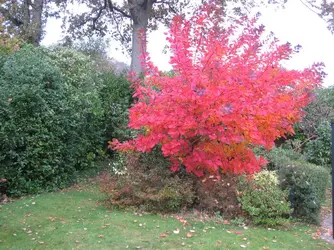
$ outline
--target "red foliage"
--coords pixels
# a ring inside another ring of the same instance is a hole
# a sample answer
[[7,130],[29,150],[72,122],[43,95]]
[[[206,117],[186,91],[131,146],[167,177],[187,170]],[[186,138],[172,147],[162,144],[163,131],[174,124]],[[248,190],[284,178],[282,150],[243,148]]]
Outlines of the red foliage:
[[155,145],[160,145],[163,153],[172,163],[171,169],[177,171],[183,165],[188,172],[201,176],[205,173],[219,174],[223,172],[238,174],[256,172],[266,163],[265,159],[255,157],[252,147],[261,145],[269,149],[274,145],[274,140],[286,134],[294,133],[292,125],[303,116],[302,108],[309,103],[312,90],[320,85],[322,78],[322,64],[315,64],[310,68],[301,71],[284,69],[280,63],[296,52],[289,44],[279,44],[278,40],[272,36],[262,39],[264,27],[256,25],[256,19],[250,20],[244,18],[233,26],[225,27],[219,8],[214,3],[203,5],[189,20],[177,15],[171,25],[168,38],[173,55],[170,60],[175,76],[168,76],[160,72],[149,62],[149,58],[145,61],[146,71],[145,80],[136,80],[133,84],[138,101],[130,110],[130,128],[144,131],[135,139],[121,144],[116,140],[110,145],[116,150],[136,150],[148,153]]

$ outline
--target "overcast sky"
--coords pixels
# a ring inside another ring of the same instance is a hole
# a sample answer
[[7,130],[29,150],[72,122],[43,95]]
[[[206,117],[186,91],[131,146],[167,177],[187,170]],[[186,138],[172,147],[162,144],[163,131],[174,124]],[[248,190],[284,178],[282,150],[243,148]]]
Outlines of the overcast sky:
[[[273,31],[282,43],[289,42],[293,45],[301,44],[302,48],[301,52],[284,65],[289,68],[301,69],[310,66],[314,62],[324,62],[326,66],[325,71],[329,74],[324,81],[324,86],[334,85],[334,36],[327,30],[325,22],[307,8],[298,0],[294,0],[287,3],[285,9],[278,9],[272,6],[258,10],[263,14],[259,21],[264,24],[267,31]],[[166,45],[165,34],[166,28],[162,27],[157,31],[151,33],[148,38],[148,51],[154,63],[162,70],[167,70],[171,69],[169,62],[169,55],[161,53]],[[50,45],[55,43],[61,39],[61,20],[50,19],[47,24],[46,29],[46,34],[42,44],[46,45]],[[112,41],[109,51],[109,55],[113,58],[119,61],[130,63],[130,58],[122,53],[120,49],[120,44]]]

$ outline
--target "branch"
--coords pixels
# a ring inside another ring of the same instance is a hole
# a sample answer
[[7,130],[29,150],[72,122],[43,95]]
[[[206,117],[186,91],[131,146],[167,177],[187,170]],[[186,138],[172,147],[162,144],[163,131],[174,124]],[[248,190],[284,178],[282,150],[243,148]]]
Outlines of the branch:
[[294,148],[293,147],[293,151],[297,152],[298,150],[302,148],[303,144],[304,146],[305,144],[313,139],[318,137],[317,135],[313,135],[311,136]]
[[311,11],[316,14],[323,20],[326,22],[327,22],[320,13],[317,12],[308,5],[309,3],[313,8],[319,9],[318,7],[308,2],[307,2],[308,4],[307,4],[302,0],[300,0],[301,3]]
[[96,23],[101,16],[103,10],[106,9],[107,1],[105,0],[104,3],[104,5],[100,8],[98,10],[97,16],[92,18],[93,28],[92,26],[93,30],[98,30],[96,27]]
[[131,18],[131,15],[130,15],[124,11],[120,9],[116,6],[114,6],[112,2],[110,1],[112,0],[108,0],[108,3],[110,11],[112,12],[116,11],[123,15],[124,17]]
[[174,7],[172,7],[171,2],[165,1],[154,1],[153,4],[167,4],[168,5],[170,10],[175,14],[179,14],[178,13]]
[[17,18],[16,18],[10,14],[9,10],[4,8],[0,6],[0,12],[4,17],[10,21],[16,26],[20,26],[24,24],[23,21],[22,21]]

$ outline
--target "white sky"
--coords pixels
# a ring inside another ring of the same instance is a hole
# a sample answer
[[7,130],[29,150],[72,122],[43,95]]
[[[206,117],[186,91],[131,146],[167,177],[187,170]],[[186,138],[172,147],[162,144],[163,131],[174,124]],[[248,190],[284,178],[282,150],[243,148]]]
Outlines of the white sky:
[[[260,22],[264,24],[267,31],[273,31],[282,43],[289,42],[294,46],[300,44],[302,48],[301,52],[284,65],[289,68],[300,69],[311,66],[315,62],[324,62],[326,66],[325,70],[328,75],[324,81],[324,86],[334,85],[334,36],[326,29],[326,23],[315,14],[308,9],[298,0],[289,0],[284,9],[277,9],[273,6],[259,9],[262,15]],[[148,38],[148,51],[154,64],[158,66],[160,70],[167,70],[171,69],[169,63],[169,55],[161,53],[167,43],[164,34],[166,28],[162,27],[158,30],[151,33]],[[45,45],[50,45],[55,43],[61,39],[61,20],[50,19],[46,26],[46,34],[42,44]],[[110,45],[109,54],[112,58],[129,64],[131,59],[120,51],[120,44],[114,41]]]

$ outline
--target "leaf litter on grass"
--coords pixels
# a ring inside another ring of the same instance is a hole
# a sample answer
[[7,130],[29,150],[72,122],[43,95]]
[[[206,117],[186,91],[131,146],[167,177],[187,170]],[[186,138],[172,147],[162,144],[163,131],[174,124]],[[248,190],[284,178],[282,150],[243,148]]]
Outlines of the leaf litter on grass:
[[[198,249],[240,249],[242,244],[248,249],[326,249],[331,246],[318,239],[312,239],[311,234],[315,232],[315,228],[301,225],[285,230],[276,230],[253,227],[248,228],[231,225],[225,222],[219,223],[207,221],[197,221],[181,215],[164,216],[138,213],[135,214],[120,210],[109,210],[102,206],[98,201],[100,194],[91,188],[86,191],[82,187],[78,193],[75,189],[69,189],[64,193],[42,194],[34,199],[36,205],[27,207],[24,205],[29,198],[19,200],[5,205],[0,212],[0,248],[9,249],[70,249],[74,248],[87,249],[97,248],[102,249],[123,249],[127,247],[131,249],[173,249],[185,248]],[[21,233],[17,232],[17,228],[21,228]]]

